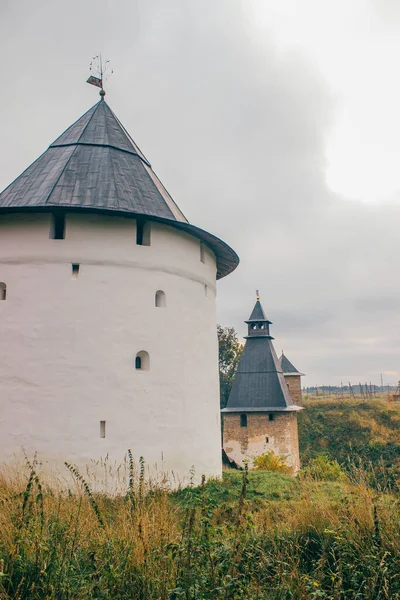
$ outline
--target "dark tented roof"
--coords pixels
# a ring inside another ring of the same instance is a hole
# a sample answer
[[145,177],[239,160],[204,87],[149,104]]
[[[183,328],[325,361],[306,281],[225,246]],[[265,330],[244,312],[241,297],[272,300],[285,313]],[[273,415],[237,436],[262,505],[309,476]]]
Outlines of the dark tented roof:
[[0,194],[0,212],[7,212],[60,209],[93,211],[131,216],[141,215],[148,219],[154,219],[190,233],[206,243],[217,256],[217,278],[221,278],[235,269],[239,261],[235,252],[221,240],[189,223],[153,171],[150,164],[104,100],[100,100],[69,128],[27,169]]
[[279,360],[282,370],[284,374],[295,374],[302,375],[287,358],[282,351],[282,354]]
[[[293,404],[283,373],[270,336],[248,336],[238,367],[226,407],[222,412],[273,411],[289,411],[300,410],[300,408]],[[258,310],[257,303],[254,312]]]
[[263,308],[259,300],[257,299],[256,303],[250,316],[247,322],[248,323],[252,321],[268,321],[268,323],[273,324],[269,321],[265,315]]

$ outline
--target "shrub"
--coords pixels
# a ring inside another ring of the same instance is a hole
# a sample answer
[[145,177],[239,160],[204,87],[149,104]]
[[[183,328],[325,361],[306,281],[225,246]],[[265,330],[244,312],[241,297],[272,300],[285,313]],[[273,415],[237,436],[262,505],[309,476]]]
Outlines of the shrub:
[[327,456],[321,455],[311,460],[310,460],[308,465],[301,470],[303,474],[311,476],[313,479],[321,481],[340,481],[344,482],[348,480],[348,478],[341,466],[335,459],[330,460]]
[[271,450],[257,457],[253,460],[253,464],[256,470],[272,471],[282,473],[289,473],[290,469],[285,462],[286,456],[278,456]]

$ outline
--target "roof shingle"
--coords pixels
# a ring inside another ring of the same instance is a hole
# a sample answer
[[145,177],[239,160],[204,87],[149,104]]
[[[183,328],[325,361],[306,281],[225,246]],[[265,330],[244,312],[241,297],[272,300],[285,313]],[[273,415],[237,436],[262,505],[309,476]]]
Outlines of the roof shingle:
[[47,151],[43,154],[0,194],[0,211],[45,210],[59,208],[65,210],[94,210],[100,212],[110,212],[127,216],[141,216],[163,222],[192,234],[207,244],[215,253],[217,260],[217,278],[221,278],[235,269],[239,261],[235,252],[220,239],[190,224],[155,174],[148,161],[104,100],[100,100],[51,144]]

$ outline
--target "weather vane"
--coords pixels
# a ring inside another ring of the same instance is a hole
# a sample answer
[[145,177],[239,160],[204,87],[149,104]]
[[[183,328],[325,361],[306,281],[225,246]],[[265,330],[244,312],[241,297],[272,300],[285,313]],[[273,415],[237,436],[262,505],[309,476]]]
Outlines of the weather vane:
[[100,92],[101,99],[104,99],[105,94],[104,85],[109,76],[113,74],[113,70],[110,65],[110,61],[108,59],[103,63],[101,54],[93,57],[90,63],[90,71],[94,74],[91,74],[86,82],[100,88]]
[[257,301],[260,300],[259,290],[256,290],[256,299]]

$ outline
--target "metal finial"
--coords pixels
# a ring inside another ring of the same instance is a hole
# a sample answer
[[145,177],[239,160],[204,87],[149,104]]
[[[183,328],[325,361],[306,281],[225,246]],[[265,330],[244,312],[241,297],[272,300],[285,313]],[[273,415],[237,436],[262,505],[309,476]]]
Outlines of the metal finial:
[[88,79],[87,78],[87,83],[95,86],[101,88],[99,93],[102,101],[104,100],[105,92],[104,87],[104,83],[109,76],[113,73],[113,69],[109,65],[110,61],[108,60],[105,61],[104,66],[102,60],[101,53],[93,58],[90,64],[90,71],[94,71],[94,75],[90,75]]
[[260,299],[259,290],[256,290],[256,300],[259,301]]

